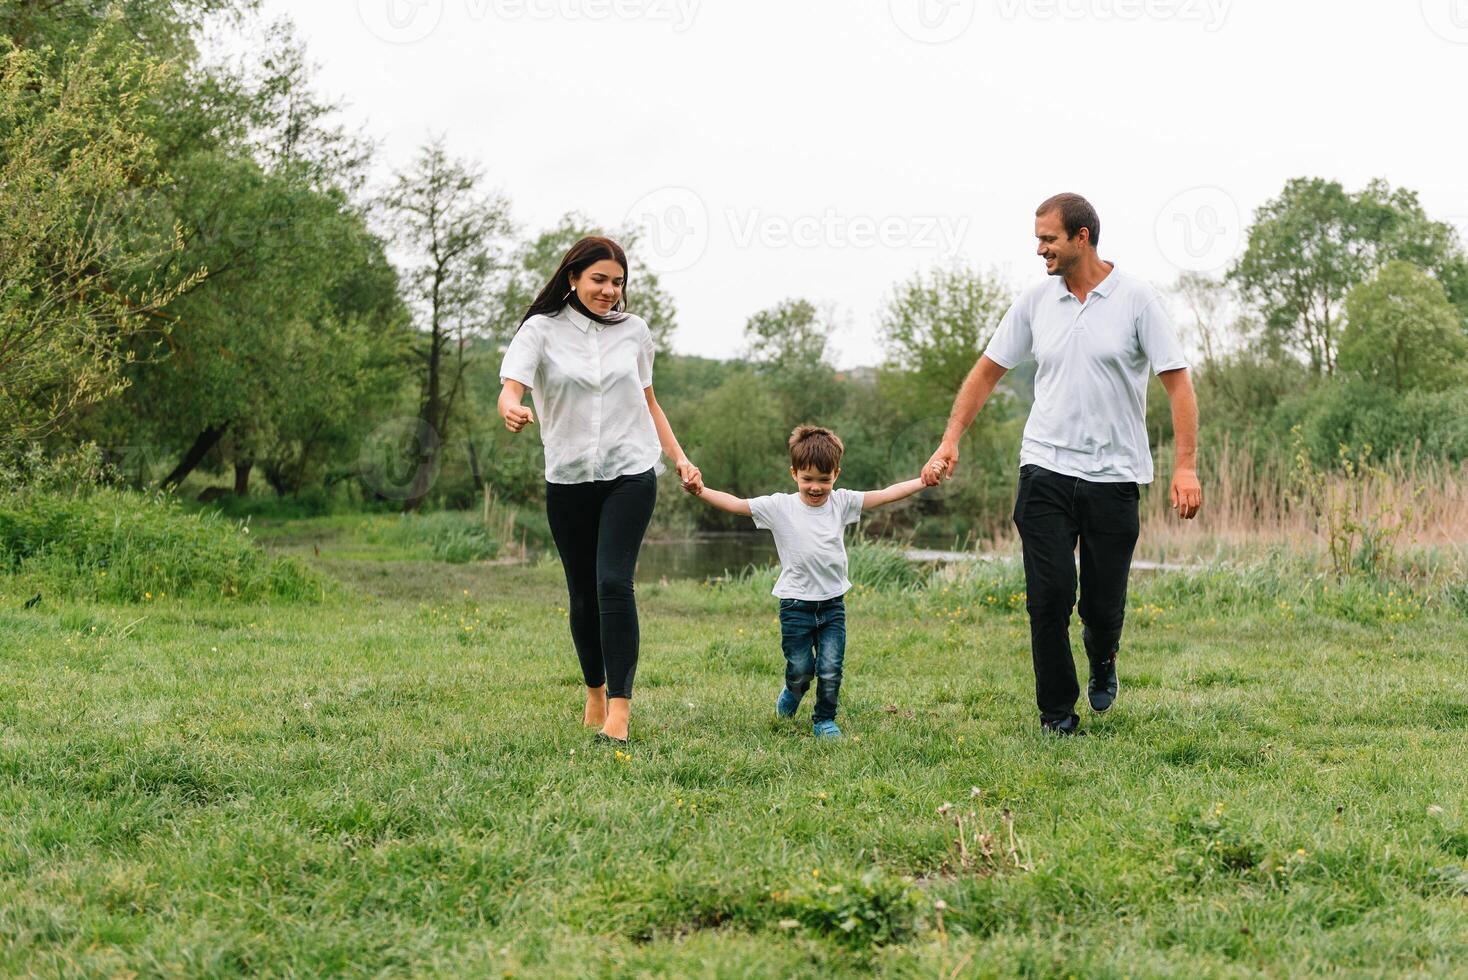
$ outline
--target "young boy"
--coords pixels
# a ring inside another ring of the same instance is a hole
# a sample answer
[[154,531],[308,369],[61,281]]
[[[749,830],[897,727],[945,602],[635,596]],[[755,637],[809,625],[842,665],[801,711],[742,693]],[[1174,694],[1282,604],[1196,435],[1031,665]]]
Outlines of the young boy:
[[900,500],[925,489],[920,477],[878,491],[858,492],[835,487],[845,446],[829,429],[813,426],[798,426],[789,438],[791,473],[799,492],[744,499],[713,489],[690,490],[716,508],[753,519],[757,527],[772,531],[782,568],[772,593],[779,598],[782,645],[787,664],[785,685],[775,704],[779,717],[793,717],[814,676],[817,682],[812,732],[818,737],[838,737],[842,734],[835,722],[843,666],[846,636],[844,594],[850,587],[843,535],[845,525],[857,522],[864,510]]

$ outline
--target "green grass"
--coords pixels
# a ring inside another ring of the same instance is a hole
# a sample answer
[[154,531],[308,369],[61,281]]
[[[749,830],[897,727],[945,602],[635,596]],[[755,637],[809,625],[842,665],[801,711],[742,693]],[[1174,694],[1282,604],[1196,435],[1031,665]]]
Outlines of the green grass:
[[497,511],[499,527],[486,528],[478,511],[438,511],[421,514],[387,514],[353,513],[288,520],[266,518],[250,523],[257,540],[275,550],[298,554],[311,553],[344,560],[389,562],[422,561],[461,563],[490,560],[518,553],[520,544],[549,545],[549,530],[536,515]]
[[[20,581],[0,580],[0,975],[136,975],[933,976],[1209,976],[1454,973],[1468,957],[1468,750],[1467,618],[1449,600],[1276,573],[1138,578],[1123,651],[1121,701],[1080,740],[1045,739],[1035,724],[1021,575],[1005,563],[915,584],[868,555],[873,583],[853,590],[840,744],[810,738],[808,703],[796,725],[772,717],[782,666],[767,575],[719,585],[641,586],[644,649],[629,753],[596,747],[579,724],[582,692],[568,638],[559,568],[433,563],[414,550],[376,552],[341,536],[312,563],[342,584],[313,605],[168,599],[141,604],[49,599],[26,611]],[[955,812],[995,842],[965,867],[953,843]],[[299,551],[312,533],[307,525],[280,532]],[[1004,811],[1011,813],[1019,850],[1009,857]]]

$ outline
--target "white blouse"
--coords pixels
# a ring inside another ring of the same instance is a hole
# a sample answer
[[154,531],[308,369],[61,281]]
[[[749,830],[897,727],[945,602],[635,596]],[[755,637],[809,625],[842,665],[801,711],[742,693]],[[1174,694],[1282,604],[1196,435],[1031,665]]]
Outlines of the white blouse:
[[645,471],[657,464],[662,453],[644,392],[652,383],[654,348],[651,332],[643,319],[630,314],[616,324],[602,324],[567,306],[554,316],[537,315],[524,322],[513,338],[502,361],[501,381],[514,380],[530,388],[545,450],[546,480],[559,485],[608,480]]

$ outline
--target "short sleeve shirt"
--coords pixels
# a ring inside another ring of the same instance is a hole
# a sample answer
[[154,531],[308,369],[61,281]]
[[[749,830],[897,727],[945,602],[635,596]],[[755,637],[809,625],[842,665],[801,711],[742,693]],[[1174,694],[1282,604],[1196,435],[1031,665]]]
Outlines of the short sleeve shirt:
[[1158,373],[1187,367],[1187,361],[1160,293],[1148,283],[1115,269],[1079,303],[1058,275],[1025,290],[1006,314],[984,354],[1002,367],[1009,369],[1032,357],[1036,360],[1035,399],[1024,432],[1020,460],[1063,474],[1099,482],[1151,482],[1155,473],[1145,424],[1148,371]]
[[602,324],[567,306],[554,316],[536,315],[525,321],[514,336],[503,358],[500,380],[514,380],[530,388],[545,452],[547,482],[567,484],[609,480],[654,468],[662,454],[644,390],[651,386],[655,344],[644,320],[631,314],[615,324]]
[[785,493],[753,498],[748,501],[755,526],[772,532],[780,561],[781,570],[772,593],[775,597],[818,601],[839,597],[849,590],[848,561],[843,538],[845,526],[859,520],[862,511],[863,493],[836,488],[818,508],[805,504],[797,493]]

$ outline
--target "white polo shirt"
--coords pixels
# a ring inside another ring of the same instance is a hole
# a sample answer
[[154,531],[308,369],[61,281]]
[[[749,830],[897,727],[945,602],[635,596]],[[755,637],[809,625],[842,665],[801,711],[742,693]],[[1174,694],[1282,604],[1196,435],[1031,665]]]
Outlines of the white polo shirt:
[[565,484],[607,480],[652,469],[659,461],[661,450],[644,391],[651,386],[654,348],[651,332],[643,319],[630,314],[616,324],[602,324],[567,306],[554,316],[536,315],[525,321],[514,336],[501,363],[500,381],[514,380],[530,388],[545,451],[547,482]]
[[1035,399],[1024,432],[1020,462],[1091,481],[1151,483],[1154,473],[1145,421],[1148,368],[1157,373],[1188,367],[1174,327],[1157,290],[1144,281],[1115,269],[1087,295],[1084,305],[1071,294],[1061,276],[1050,277],[1026,290],[1009,309],[984,354],[1007,370],[1032,357],[1036,360]]

